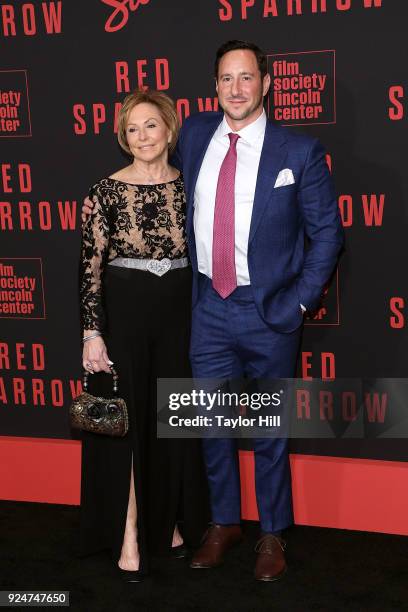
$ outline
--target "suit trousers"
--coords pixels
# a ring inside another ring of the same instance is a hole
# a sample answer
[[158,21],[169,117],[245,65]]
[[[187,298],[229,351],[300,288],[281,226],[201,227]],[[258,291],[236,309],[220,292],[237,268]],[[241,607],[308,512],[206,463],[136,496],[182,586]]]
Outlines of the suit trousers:
[[[277,333],[260,317],[253,298],[251,286],[240,286],[225,300],[214,290],[210,279],[199,273],[199,297],[193,309],[190,356],[194,378],[207,378],[236,379],[244,376],[252,379],[273,378],[289,378],[294,377],[302,327],[288,334]],[[277,532],[293,523],[291,480],[287,438],[260,438],[254,440],[256,498],[262,532]],[[239,523],[241,519],[239,466],[236,439],[202,439],[202,443],[210,492],[212,519],[215,523],[226,525]]]

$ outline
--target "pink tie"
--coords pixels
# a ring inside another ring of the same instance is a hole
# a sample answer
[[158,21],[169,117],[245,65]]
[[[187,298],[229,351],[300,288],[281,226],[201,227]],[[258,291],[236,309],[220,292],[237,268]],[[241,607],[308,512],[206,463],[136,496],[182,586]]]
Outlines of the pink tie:
[[236,146],[239,135],[229,132],[230,146],[221,166],[218,179],[215,203],[213,229],[212,268],[212,285],[222,298],[228,297],[235,289],[237,285],[235,262],[235,179],[237,156]]

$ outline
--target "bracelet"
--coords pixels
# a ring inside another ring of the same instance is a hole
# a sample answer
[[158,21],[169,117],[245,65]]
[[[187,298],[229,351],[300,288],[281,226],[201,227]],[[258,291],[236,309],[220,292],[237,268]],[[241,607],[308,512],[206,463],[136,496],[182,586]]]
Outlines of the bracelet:
[[84,343],[89,340],[103,335],[98,331],[96,331],[96,332],[87,336],[83,337],[83,343]]

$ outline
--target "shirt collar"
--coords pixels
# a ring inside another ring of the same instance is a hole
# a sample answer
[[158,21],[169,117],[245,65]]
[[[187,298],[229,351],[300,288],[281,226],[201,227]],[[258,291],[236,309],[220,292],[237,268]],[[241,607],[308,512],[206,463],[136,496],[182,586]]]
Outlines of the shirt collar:
[[266,125],[267,120],[265,110],[263,110],[262,114],[253,122],[240,130],[236,132],[234,132],[228,124],[224,115],[222,123],[220,125],[219,132],[220,136],[226,136],[229,132],[238,133],[241,139],[251,145],[255,145],[259,138],[264,136]]

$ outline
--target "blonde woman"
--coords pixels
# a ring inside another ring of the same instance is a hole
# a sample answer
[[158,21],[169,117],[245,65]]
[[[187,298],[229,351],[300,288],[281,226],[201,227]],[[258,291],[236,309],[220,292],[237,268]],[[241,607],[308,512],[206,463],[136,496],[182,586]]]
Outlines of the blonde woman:
[[179,127],[173,101],[163,93],[154,91],[136,91],[125,99],[118,121],[118,139],[121,146],[133,159],[129,165],[95,184],[91,190],[93,209],[83,228],[82,255],[81,304],[83,335],[83,367],[90,372],[107,372],[91,377],[91,392],[110,394],[109,365],[113,362],[118,373],[120,394],[127,402],[130,425],[126,437],[118,439],[87,433],[83,434],[81,537],[82,555],[105,548],[110,549],[118,570],[126,580],[138,582],[148,570],[148,555],[168,553],[175,557],[187,556],[185,542],[197,543],[208,522],[207,484],[198,440],[158,440],[156,436],[156,378],[161,377],[190,377],[190,369],[188,356],[191,310],[191,273],[185,237],[185,196],[182,176],[177,169],[169,165],[168,156],[175,146]]

